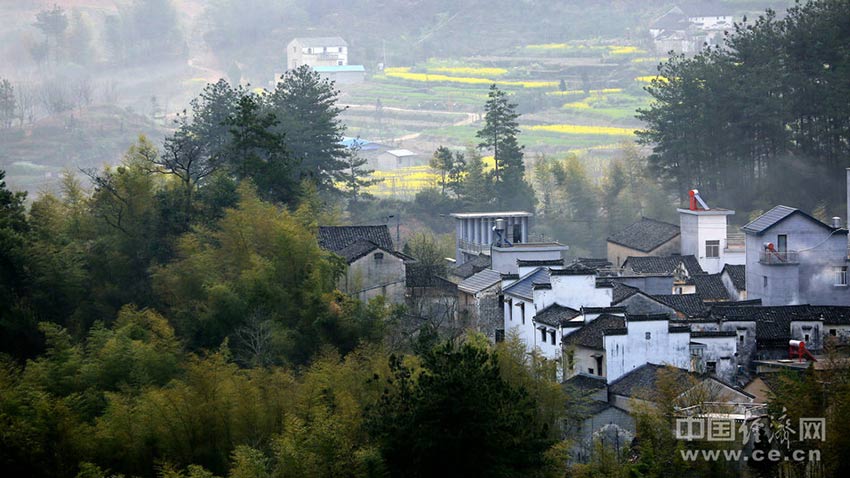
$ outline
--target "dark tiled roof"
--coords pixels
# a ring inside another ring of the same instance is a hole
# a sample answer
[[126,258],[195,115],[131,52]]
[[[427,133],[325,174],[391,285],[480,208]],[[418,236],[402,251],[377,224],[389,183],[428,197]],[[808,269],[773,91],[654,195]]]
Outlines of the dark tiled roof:
[[482,254],[467,261],[462,264],[451,269],[450,274],[465,279],[491,266],[491,257]]
[[652,295],[651,297],[659,302],[672,308],[688,317],[699,317],[704,316],[708,313],[708,309],[705,305],[702,298],[699,294],[669,294],[667,295]]
[[491,269],[485,269],[462,281],[458,286],[459,290],[472,294],[478,293],[493,286],[501,283],[502,277],[501,273],[498,272]]
[[529,300],[532,300],[533,284],[542,284],[549,283],[549,269],[544,267],[532,271],[516,282],[504,289],[504,294],[509,294]]
[[642,219],[628,226],[622,230],[611,236],[606,240],[613,243],[643,252],[650,252],[674,238],[680,234],[680,227],[672,224],[647,218]]
[[446,287],[453,288],[456,294],[457,285],[440,276],[445,273],[443,265],[424,265],[416,263],[412,263],[405,266],[406,284],[407,287]]
[[563,382],[563,385],[575,388],[576,389],[584,391],[594,391],[606,388],[606,381],[605,377],[601,377],[596,375],[592,375],[581,372]]
[[729,300],[728,292],[723,283],[720,274],[709,274],[695,275],[690,278],[694,281],[697,294],[701,296],[703,300]]
[[532,267],[555,266],[564,266],[564,259],[538,260],[527,260],[517,259],[517,267]]
[[768,211],[749,223],[741,227],[741,230],[747,233],[759,235],[763,233],[769,228],[794,214],[799,214],[809,219],[815,223],[829,230],[834,231],[835,229],[810,215],[798,209],[780,205]]
[[624,317],[607,314],[603,314],[586,324],[577,330],[565,336],[563,340],[563,344],[575,345],[598,350],[604,349],[603,341],[603,337],[606,332],[611,329],[617,329],[625,327],[625,321]]
[[557,304],[553,304],[536,313],[534,321],[555,327],[559,326],[563,323],[568,321],[580,315],[580,312],[574,309]]
[[596,270],[607,268],[612,266],[611,262],[604,258],[583,258],[579,257],[572,262],[577,263]]
[[741,291],[746,290],[746,265],[734,265],[726,264],[721,274],[724,272],[730,277],[732,283],[736,290]]
[[771,306],[752,306],[724,305],[711,306],[710,317],[716,320],[741,321],[754,321],[756,325],[756,338],[760,346],[778,346],[787,345],[786,341],[791,338],[790,326],[792,321],[817,321],[821,320],[822,307],[813,307],[809,305]]
[[624,268],[628,268],[637,273],[660,274],[665,274],[672,275],[681,263],[685,265],[684,266],[690,276],[704,273],[697,259],[692,255],[673,255],[671,256],[631,256],[627,258],[623,265]]
[[[609,385],[609,393],[627,397],[631,397],[646,400],[654,400],[657,380],[659,371],[664,370],[668,366],[647,363],[620,377]],[[684,390],[690,388],[692,382],[689,378],[690,373],[682,369],[672,368],[676,382]]]
[[612,304],[615,304],[632,296],[640,292],[640,289],[618,282],[614,281],[612,285],[613,285],[613,289]]
[[553,269],[550,271],[551,275],[596,275],[596,269],[585,264],[578,262],[573,262],[567,266],[562,269]]
[[365,239],[377,245],[383,249],[390,251],[394,250],[393,242],[388,229],[386,225],[375,225],[371,226],[320,226],[318,237],[319,246],[327,251],[337,252],[342,250],[360,239]]
[[691,331],[691,338],[701,338],[724,337],[736,337],[736,331]]
[[850,325],[850,307],[844,306],[811,306],[812,313],[824,319],[824,325]]
[[366,255],[374,250],[379,249],[378,245],[366,239],[361,238],[341,249],[334,252],[345,259],[349,264]]

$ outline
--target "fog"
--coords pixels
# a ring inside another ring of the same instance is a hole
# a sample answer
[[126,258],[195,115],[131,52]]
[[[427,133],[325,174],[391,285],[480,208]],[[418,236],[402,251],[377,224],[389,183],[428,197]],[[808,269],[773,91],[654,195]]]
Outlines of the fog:
[[[86,0],[35,1],[3,0],[0,4],[0,81],[7,80],[9,100],[0,115],[0,165],[11,188],[36,192],[54,187],[62,170],[115,164],[138,135],[145,134],[158,144],[172,125],[172,120],[206,84],[222,78],[254,88],[270,88],[286,67],[286,45],[295,37],[342,37],[348,44],[348,65],[363,65],[366,77],[353,83],[338,81],[342,102],[350,107],[344,115],[349,135],[406,149],[427,158],[440,143],[461,149],[472,142],[489,81],[497,81],[513,94],[524,124],[580,125],[582,136],[559,137],[552,132],[526,133],[526,156],[578,154],[591,174],[599,175],[604,161],[621,149],[619,143],[632,140],[624,132],[639,126],[633,111],[648,102],[640,78],[654,75],[656,64],[667,56],[662,45],[654,44],[649,27],[677,3],[657,0],[584,1],[516,0],[375,0],[356,2],[337,0]],[[696,3],[733,16],[737,21],[772,7],[781,10],[791,2],[729,1]],[[395,184],[391,193],[403,197],[416,191]],[[569,97],[570,91],[584,91],[586,99]]]

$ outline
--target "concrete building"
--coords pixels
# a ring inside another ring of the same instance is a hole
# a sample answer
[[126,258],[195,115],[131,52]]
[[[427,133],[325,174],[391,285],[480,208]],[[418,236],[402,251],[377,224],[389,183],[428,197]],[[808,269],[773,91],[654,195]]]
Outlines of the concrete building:
[[722,41],[724,32],[733,28],[735,19],[716,2],[696,2],[689,5],[674,6],[651,23],[649,33],[653,40],[656,52],[661,53],[666,53],[672,50],[677,53],[693,54],[699,52],[705,45],[714,46],[719,45]]
[[317,66],[312,68],[324,78],[334,82],[337,85],[357,84],[361,83],[365,80],[366,72],[363,65],[340,65],[336,66]]
[[513,245],[528,243],[529,219],[532,213],[521,211],[506,211],[504,212],[472,213],[454,213],[450,216],[456,219],[456,263],[459,265],[480,254],[490,255],[490,248],[497,238],[493,230],[497,219],[503,219],[505,223],[505,228],[506,239]]
[[343,66],[348,65],[348,43],[340,37],[306,37],[296,38],[289,42],[286,48],[288,69],[296,69],[304,64],[313,68],[320,67]]
[[701,267],[706,273],[713,274],[721,272],[725,264],[743,264],[745,260],[744,244],[740,237],[736,235],[730,241],[726,216],[733,215],[734,211],[721,208],[709,208],[700,197],[697,190],[691,190],[689,208],[677,208],[680,218],[681,244],[680,255],[692,255],[696,257]]
[[798,209],[779,205],[741,228],[746,234],[746,290],[748,299],[760,299],[764,305],[808,304],[825,305],[850,305],[850,290],[847,278],[848,256],[847,229],[841,227],[840,220],[835,218],[833,224],[829,225]]

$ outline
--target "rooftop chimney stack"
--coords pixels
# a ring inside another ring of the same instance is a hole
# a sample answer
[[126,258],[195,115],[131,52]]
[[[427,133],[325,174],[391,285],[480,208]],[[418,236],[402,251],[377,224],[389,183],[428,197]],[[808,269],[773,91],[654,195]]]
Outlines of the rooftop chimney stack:
[[841,227],[841,218],[837,216],[833,216],[835,217],[832,217],[832,227],[837,229]]

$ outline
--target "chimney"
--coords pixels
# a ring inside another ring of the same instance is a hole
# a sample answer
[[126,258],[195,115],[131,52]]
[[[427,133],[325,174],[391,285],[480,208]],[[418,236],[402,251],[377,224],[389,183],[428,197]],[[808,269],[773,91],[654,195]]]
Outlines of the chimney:
[[835,217],[832,217],[832,227],[837,229],[841,227],[841,218],[837,216],[833,216]]

